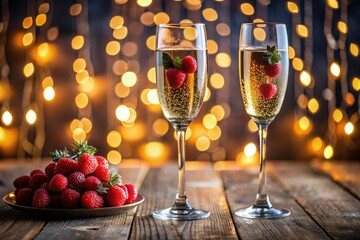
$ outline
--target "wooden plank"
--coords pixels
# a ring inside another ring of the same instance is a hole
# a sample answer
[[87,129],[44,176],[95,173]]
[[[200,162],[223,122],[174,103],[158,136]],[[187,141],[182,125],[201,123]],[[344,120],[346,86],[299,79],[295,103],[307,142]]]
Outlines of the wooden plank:
[[174,202],[177,189],[177,168],[175,164],[167,165],[157,169],[151,169],[142,186],[141,190],[147,198],[143,205],[139,207],[137,215],[131,232],[130,239],[229,239],[237,239],[236,233],[226,201],[220,177],[218,176],[209,163],[201,162],[203,163],[186,163],[186,170],[187,194],[191,205],[195,208],[202,208],[211,212],[211,216],[206,219],[194,221],[171,221],[155,220],[151,215],[153,211],[170,207]]
[[[237,228],[237,231],[241,239],[314,239],[330,239],[322,230],[308,215],[300,206],[282,190],[280,186],[268,178],[268,193],[270,197],[270,200],[274,207],[290,209],[291,213],[289,217],[281,219],[249,219],[237,217],[233,214],[234,222]],[[258,167],[241,169],[234,164],[233,167],[226,166],[229,169],[234,169],[239,168],[236,170],[227,170],[221,171],[226,191],[227,199],[229,205],[232,213],[239,208],[245,208],[250,206],[254,203],[258,184]]]
[[270,172],[281,184],[296,200],[304,209],[327,233],[332,239],[358,239],[360,235],[360,201],[340,186],[332,181],[330,178],[314,170],[307,164],[283,162],[270,165]]
[[346,162],[324,161],[315,161],[312,165],[315,169],[319,170],[330,176],[334,181],[340,184],[360,199],[360,162],[352,161],[354,162],[344,161]]

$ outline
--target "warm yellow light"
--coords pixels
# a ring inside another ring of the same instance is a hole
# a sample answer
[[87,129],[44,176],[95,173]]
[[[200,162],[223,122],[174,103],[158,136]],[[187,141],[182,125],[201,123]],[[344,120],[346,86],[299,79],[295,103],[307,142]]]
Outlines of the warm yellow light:
[[225,116],[225,112],[224,108],[220,105],[216,105],[212,107],[210,111],[212,115],[213,114],[215,116],[217,121],[221,121]]
[[196,39],[198,34],[196,29],[193,27],[185,27],[184,32],[183,30],[183,34],[185,38],[186,39],[192,41]]
[[130,71],[125,73],[124,73],[121,79],[123,84],[128,87],[132,87],[136,84],[137,80],[137,77],[135,73]]
[[82,5],[78,3],[74,4],[70,7],[70,15],[72,16],[76,16],[80,14],[82,10]]
[[218,19],[218,15],[216,11],[212,8],[207,8],[202,11],[202,14],[205,20],[212,22],[217,20]]
[[147,94],[147,98],[149,103],[155,105],[159,104],[159,101],[157,91],[156,89],[151,89]]
[[72,40],[71,44],[73,49],[76,50],[77,50],[81,49],[84,45],[84,37],[82,35],[78,35],[76,36],[72,39]]
[[86,135],[85,131],[81,128],[75,128],[72,135],[73,139],[73,140],[78,142],[81,141],[85,141],[86,139]]
[[85,81],[85,82],[80,85],[79,86],[79,90],[83,92],[89,93],[93,91],[95,87],[95,82],[94,78],[90,77]]
[[349,92],[347,93],[346,93],[345,97],[345,101],[348,106],[352,106],[355,102],[355,98],[353,94]]
[[89,99],[87,95],[84,93],[79,93],[75,98],[75,103],[77,107],[81,109],[85,108],[88,104],[89,103]]
[[300,77],[300,81],[303,86],[308,87],[311,83],[311,76],[308,71],[304,70],[302,72],[301,70]]
[[205,102],[209,100],[211,96],[211,90],[207,87],[205,92],[204,101]]
[[129,106],[130,115],[128,119],[122,122],[126,123],[131,125],[126,125],[129,126],[134,124],[137,117],[137,114],[134,108],[130,107]]
[[305,25],[301,24],[297,24],[299,25],[296,25],[296,32],[299,36],[303,38],[307,38],[308,36],[308,29]]
[[2,121],[4,124],[4,125],[8,126],[12,123],[13,119],[12,115],[9,111],[5,111],[2,115]]
[[107,142],[109,146],[113,148],[118,148],[116,147],[120,146],[122,139],[120,132],[113,130],[114,131],[110,131],[107,136]]
[[165,24],[169,23],[170,19],[169,15],[167,13],[163,12],[161,12],[157,13],[154,17],[154,23],[157,25],[161,24]]
[[53,87],[49,86],[50,87],[46,87],[43,92],[43,97],[44,95],[45,100],[50,101],[54,99],[55,95],[55,89],[54,91]]
[[145,89],[141,92],[140,97],[141,101],[146,105],[150,105],[150,103],[148,99],[148,94],[150,90],[151,89]]
[[41,13],[47,13],[49,10],[49,3],[44,3],[40,4],[40,5],[38,9],[38,12]]
[[287,8],[289,12],[294,14],[299,12],[299,11],[298,7],[296,3],[291,1],[288,1],[287,4]]
[[70,129],[73,133],[75,130],[75,129],[79,128],[83,129],[83,125],[81,121],[77,119],[73,119],[71,123],[70,124]]
[[120,43],[117,41],[110,41],[106,46],[106,53],[111,56],[113,56],[119,53],[120,51]]
[[360,79],[356,77],[354,77],[352,81],[352,86],[354,90],[359,91],[360,89]]
[[84,84],[88,81],[89,77],[89,74],[87,70],[82,70],[78,72],[77,72],[75,77],[78,84]]
[[355,57],[357,57],[359,54],[359,48],[357,44],[353,43],[351,43],[349,49],[350,49],[350,53]]
[[256,132],[258,131],[258,127],[256,123],[251,119],[250,119],[247,125],[249,131],[252,132]]
[[148,142],[144,147],[144,154],[150,158],[159,159],[161,159],[164,155],[166,152],[165,145],[159,142]]
[[[124,44],[122,48],[122,52],[125,56],[130,57],[135,56],[138,51],[138,45],[134,42],[128,42],[124,43]],[[153,44],[153,50],[155,50],[155,38],[152,40],[154,41]]]
[[342,21],[339,21],[337,25],[338,29],[341,33],[346,34],[348,32],[348,28],[346,23]]
[[211,114],[206,114],[203,118],[202,123],[203,121],[203,124],[206,129],[211,129],[215,127],[217,123],[217,119],[216,119],[215,115]]
[[221,36],[229,36],[231,32],[231,29],[228,24],[224,23],[220,23],[216,25],[216,29],[217,33]]
[[157,36],[153,35],[149,37],[148,37],[146,41],[146,45],[150,50],[155,51],[155,45],[156,37]]
[[256,40],[260,41],[264,41],[266,38],[266,33],[264,29],[258,27],[254,29],[253,34]]
[[314,151],[318,151],[322,148],[323,142],[321,138],[320,137],[316,137],[312,140],[311,144]]
[[214,128],[207,130],[207,135],[210,140],[214,141],[218,140],[221,136],[221,128],[219,126],[215,126]]
[[300,71],[302,70],[304,66],[303,61],[299,58],[295,57],[292,62],[292,65],[295,70]]
[[130,115],[130,111],[128,107],[124,105],[121,105],[116,108],[115,114],[118,120],[123,121],[125,121],[129,119]]
[[333,76],[335,77],[339,77],[340,75],[340,66],[337,64],[339,63],[333,62],[330,67],[330,71]]
[[309,100],[308,104],[308,108],[311,113],[315,113],[317,112],[319,108],[319,104],[317,100],[314,98],[313,98]]
[[54,82],[51,76],[49,76],[45,77],[42,81],[42,88],[44,89],[48,87],[53,87],[54,83]]
[[300,94],[298,98],[297,99],[297,104],[298,104],[300,108],[305,109],[307,107],[309,99],[308,98],[305,94]]
[[111,17],[113,18],[111,19],[109,24],[110,28],[115,29],[119,29],[123,26],[124,22],[124,18],[120,16],[113,16],[115,17]]
[[222,52],[217,54],[215,59],[218,66],[224,68],[228,68],[231,64],[231,58],[229,54],[224,52]]
[[87,133],[91,132],[92,128],[92,123],[90,119],[86,118],[82,118],[80,121],[82,125],[82,129],[83,129],[85,133]]
[[164,119],[160,119],[162,118],[158,119],[153,123],[152,128],[154,132],[157,136],[161,136],[165,135],[168,131],[169,130],[169,126],[168,122]]
[[128,70],[128,66],[127,62],[126,62],[123,60],[116,60],[113,65],[112,69],[114,73],[114,74],[119,75],[119,76],[123,74]]
[[121,153],[115,150],[110,150],[112,151],[109,151],[107,155],[107,159],[110,163],[115,165],[120,164],[120,163],[122,159]]
[[141,23],[147,26],[150,26],[154,24],[154,13],[150,12],[145,12],[141,15],[140,19]]
[[339,123],[343,118],[343,114],[341,110],[339,109],[335,109],[332,115],[335,122]]
[[253,6],[249,3],[243,3],[240,5],[240,9],[242,13],[248,16],[249,16],[254,14],[254,10]]
[[59,30],[58,27],[51,27],[47,32],[47,37],[49,41],[52,41],[56,40],[59,34]]
[[148,7],[150,4],[151,6],[152,0],[137,0],[137,4],[141,7]]
[[74,72],[79,72],[85,70],[86,66],[86,62],[85,59],[81,58],[77,58],[74,62],[73,64],[73,68]]
[[25,77],[29,77],[33,75],[35,68],[34,69],[34,64],[32,63],[28,63],[24,66],[23,70],[23,74],[24,72]]
[[351,122],[347,122],[344,128],[345,133],[348,135],[352,134],[354,130],[354,126]]
[[48,43],[44,42],[46,43],[43,43],[39,45],[37,50],[38,52],[39,57],[42,57],[43,58],[47,56],[49,52],[49,47]]
[[311,122],[310,122],[309,118],[305,117],[307,116],[302,116],[304,117],[300,118],[298,124],[299,122],[299,126],[301,130],[305,132],[306,131],[310,128],[310,126]]
[[26,116],[26,121],[31,125],[32,125],[36,122],[37,118],[37,116],[36,112],[32,109],[31,109],[27,111]]
[[325,159],[329,159],[333,157],[334,151],[332,146],[331,145],[327,145],[324,150],[323,154],[325,158]]
[[121,98],[125,98],[129,95],[130,91],[130,88],[124,85],[123,84],[122,82],[118,82],[115,86],[114,91],[117,97]]
[[187,23],[191,24],[194,22],[192,20],[188,19],[183,19],[179,22],[181,23],[184,24],[182,23]]
[[195,143],[197,149],[200,151],[205,151],[209,149],[211,143],[208,137],[204,136],[199,137],[196,141],[196,145]]
[[224,85],[225,81],[223,76],[222,75],[218,73],[213,73],[215,74],[212,74],[210,78],[210,82],[211,86],[215,89],[221,89]]
[[23,28],[25,29],[29,29],[32,25],[33,24],[33,20],[32,17],[29,16],[29,17],[24,18],[23,22],[22,25],[23,23]]
[[124,4],[129,0],[115,0],[115,3],[120,4]]
[[37,16],[35,20],[35,22],[37,26],[41,26],[44,25],[47,19],[46,15],[44,14],[41,14],[37,15]]
[[244,153],[246,157],[251,157],[255,155],[257,151],[257,148],[255,144],[253,143],[249,143],[245,146],[244,151]]
[[327,0],[327,2],[328,6],[334,9],[338,9],[339,7],[338,1],[336,0]]
[[150,82],[152,83],[156,83],[156,72],[155,67],[153,67],[149,69],[147,73],[147,77]]
[[289,46],[288,49],[288,55],[289,59],[291,59],[295,58],[296,54],[295,49],[291,46]]
[[24,46],[28,46],[32,44],[34,39],[33,36],[34,35],[30,32],[25,34],[24,35],[22,39],[22,42]]
[[209,54],[215,54],[218,50],[218,46],[216,42],[216,41],[209,39],[208,41],[207,39],[208,53]]

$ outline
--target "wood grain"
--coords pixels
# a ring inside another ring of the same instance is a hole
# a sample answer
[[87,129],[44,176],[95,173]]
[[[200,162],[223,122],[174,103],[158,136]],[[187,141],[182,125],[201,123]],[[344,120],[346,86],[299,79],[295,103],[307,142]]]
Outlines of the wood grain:
[[170,221],[156,220],[152,218],[152,211],[166,208],[171,206],[174,202],[177,189],[177,167],[173,165],[168,165],[158,169],[151,169],[148,174],[140,190],[147,198],[143,205],[140,206],[131,232],[130,239],[237,239],[236,233],[226,201],[223,190],[221,180],[212,168],[210,164],[205,163],[196,166],[189,164],[186,165],[187,170],[186,174],[187,188],[187,194],[191,205],[195,208],[200,208],[211,211],[211,216],[206,219],[194,221]]
[[[241,239],[325,239],[329,239],[328,237],[316,223],[308,216],[304,210],[275,183],[268,177],[268,193],[270,197],[270,200],[274,207],[285,208],[291,211],[291,215],[289,217],[282,219],[251,219],[241,218],[233,215],[234,222],[237,228],[238,233]],[[258,184],[258,168],[249,168],[235,171],[221,171],[226,191],[227,199],[229,205],[232,213],[239,208],[245,208],[250,206],[254,203]]]

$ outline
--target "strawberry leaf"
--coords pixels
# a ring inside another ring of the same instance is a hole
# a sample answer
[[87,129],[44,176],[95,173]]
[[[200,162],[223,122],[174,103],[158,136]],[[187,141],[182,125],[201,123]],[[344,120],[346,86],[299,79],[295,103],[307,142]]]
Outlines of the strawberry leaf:
[[267,51],[268,52],[264,53],[263,57],[265,61],[265,63],[269,65],[273,65],[280,62],[281,58],[281,56],[276,48],[275,44],[274,46],[267,46]]
[[170,68],[174,68],[174,63],[170,55],[164,52],[162,56],[163,65],[165,68],[166,69]]
[[182,59],[180,57],[176,57],[174,60],[174,67],[178,69],[181,69],[182,67]]

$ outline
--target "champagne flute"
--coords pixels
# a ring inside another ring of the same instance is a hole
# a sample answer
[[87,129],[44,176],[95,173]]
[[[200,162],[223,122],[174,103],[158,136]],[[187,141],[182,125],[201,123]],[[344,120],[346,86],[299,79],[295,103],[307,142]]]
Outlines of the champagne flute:
[[250,23],[242,24],[240,32],[239,49],[239,65],[240,85],[242,97],[247,114],[255,121],[258,127],[259,139],[260,162],[259,183],[255,203],[253,206],[243,209],[237,209],[234,215],[247,218],[282,218],[290,215],[290,211],[285,209],[277,209],[272,207],[267,192],[266,165],[266,143],[268,126],[280,111],[286,90],[288,78],[288,44],[286,26],[280,23],[262,23]]
[[156,65],[157,89],[160,105],[165,116],[174,128],[177,136],[178,158],[178,190],[175,201],[172,207],[162,210],[153,211],[153,218],[166,220],[170,219],[175,220],[193,220],[206,218],[210,216],[210,212],[192,208],[188,201],[185,186],[185,134],[188,126],[197,115],[202,105],[206,89],[207,81],[207,51],[206,32],[204,24],[161,24],[157,26],[156,43]]

